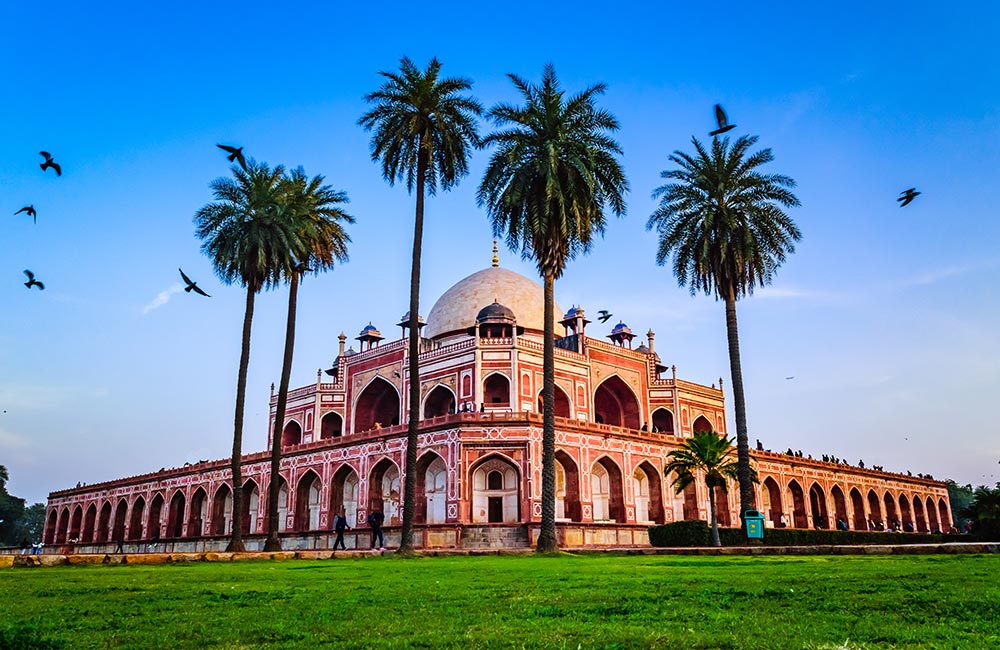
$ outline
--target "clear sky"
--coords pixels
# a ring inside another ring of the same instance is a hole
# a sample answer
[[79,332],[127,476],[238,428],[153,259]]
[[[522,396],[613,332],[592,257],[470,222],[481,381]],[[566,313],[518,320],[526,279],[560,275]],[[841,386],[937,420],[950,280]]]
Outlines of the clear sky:
[[[244,293],[215,279],[194,235],[192,215],[211,198],[208,183],[229,170],[216,142],[238,144],[260,161],[302,167],[350,194],[350,263],[302,284],[292,385],[309,384],[334,359],[341,330],[353,338],[370,320],[391,336],[406,306],[414,203],[404,188],[385,185],[356,120],[365,108],[362,98],[406,54],[422,66],[438,55],[447,74],[470,77],[483,104],[517,100],[506,72],[537,80],[545,63],[552,62],[567,90],[607,82],[603,105],[618,116],[630,191],[627,217],[614,221],[591,255],[572,262],[555,290],[558,303],[611,311],[638,332],[654,329],[658,354],[684,378],[709,384],[729,376],[723,305],[678,287],[668,268],[655,266],[655,237],[644,229],[668,154],[712,129],[712,104],[722,102],[740,133],[756,134],[776,154],[770,170],[795,177],[803,206],[791,212],[805,236],[771,287],[738,305],[750,435],[776,451],[789,447],[979,484],[1000,481],[1000,431],[992,408],[1000,390],[1000,221],[996,205],[1000,159],[1000,8],[923,2],[902,5],[779,3],[533,4],[518,6],[422,3],[84,3],[55,0],[43,3],[10,2],[0,5],[0,408],[0,463],[9,467],[11,492],[37,502],[53,490],[229,455]],[[473,199],[488,153],[476,152],[470,176],[455,190],[428,200],[421,310],[425,314],[448,286],[489,264],[492,241],[487,219]],[[250,365],[244,450],[264,449],[269,386],[280,374],[287,289],[258,299]],[[177,292],[179,266],[212,295],[211,300]],[[534,267],[503,251],[500,264],[537,279]],[[43,148],[64,167],[61,179],[38,169]],[[903,210],[894,198],[911,185],[924,193]],[[43,293],[23,287],[26,267],[47,285]],[[38,209],[38,223],[12,212],[29,203]],[[610,327],[592,326],[588,333],[603,336]]]

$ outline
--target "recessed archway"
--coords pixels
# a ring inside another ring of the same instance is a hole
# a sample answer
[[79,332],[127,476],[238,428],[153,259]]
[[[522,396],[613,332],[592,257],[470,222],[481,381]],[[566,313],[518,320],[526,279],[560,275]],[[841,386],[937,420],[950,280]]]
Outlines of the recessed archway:
[[204,488],[200,487],[192,495],[189,512],[187,533],[187,537],[201,537],[204,533],[205,507],[207,500],[207,493]]
[[382,511],[384,518],[384,524],[388,526],[394,526],[399,524],[401,516],[400,506],[401,502],[400,479],[400,472],[397,466],[388,458],[384,458],[373,467],[369,477],[369,512]]
[[824,491],[820,485],[814,482],[810,487],[809,493],[810,507],[813,520],[813,527],[817,529],[829,529],[829,519],[827,503]]
[[[563,390],[557,384],[554,388],[554,405],[555,417],[571,419],[571,410],[569,398]],[[537,404],[538,413],[544,413],[544,405],[543,392],[539,391],[536,404]]]
[[853,510],[854,510],[853,525],[853,530],[865,531],[869,529],[867,516],[865,510],[865,506],[863,498],[859,490],[856,487],[851,489],[850,494]]
[[874,490],[869,490],[868,497],[869,515],[869,519],[872,525],[869,527],[875,529],[884,529],[881,504],[880,500]]
[[359,477],[357,473],[351,466],[343,464],[334,475],[332,483],[330,512],[334,514],[343,514],[349,526],[353,527],[359,524],[357,513],[359,493]]
[[125,540],[125,534],[127,511],[127,502],[123,497],[119,502],[116,508],[112,533],[112,540],[117,542]]
[[768,476],[763,482],[764,491],[762,495],[763,505],[765,509],[765,514],[772,523],[775,528],[782,528],[781,519],[783,512],[783,508],[780,488],[777,483],[772,477]]
[[616,463],[606,456],[602,456],[591,468],[591,486],[593,513],[593,521],[614,521],[618,523],[625,523],[623,484],[621,471]]
[[909,500],[906,495],[901,493],[899,497],[899,502],[900,516],[904,532],[908,528],[913,529],[913,519]]
[[415,523],[438,524],[445,523],[446,519],[447,484],[447,467],[442,457],[433,452],[426,452],[418,461],[416,465],[416,487],[414,517]]
[[424,402],[423,418],[428,419],[455,413],[456,409],[456,398],[454,393],[446,386],[439,384],[432,389],[427,395]]
[[338,412],[331,411],[323,415],[321,422],[321,439],[328,439],[341,436],[343,431],[343,419]]
[[68,508],[63,508],[60,514],[59,519],[58,529],[55,540],[57,544],[65,544],[67,540],[68,530],[69,526],[70,512]]
[[142,539],[143,535],[143,517],[145,509],[145,502],[142,496],[138,496],[133,504],[131,514],[128,531],[128,540],[133,541]]
[[938,513],[932,498],[928,496],[926,500],[926,511],[929,519],[930,529],[931,533],[940,533],[945,531],[946,529],[942,527],[938,517]]
[[79,541],[81,532],[83,517],[83,511],[81,506],[77,505],[74,510],[70,520],[70,524],[68,536],[68,540],[75,540]]
[[320,516],[322,483],[319,476],[314,471],[308,470],[299,481],[296,491],[296,500],[294,524],[295,530],[299,531],[318,530]]
[[950,530],[952,523],[945,500],[941,497],[938,502],[938,509],[942,530]]
[[890,492],[886,491],[883,498],[885,506],[885,514],[887,525],[887,527],[891,524],[894,530],[899,528],[899,518],[895,499]]
[[375,377],[364,389],[356,401],[353,417],[353,432],[360,432],[400,424],[400,397],[396,388],[388,381],[380,377]]
[[559,519],[577,522],[582,520],[581,506],[579,492],[579,471],[577,465],[569,454],[562,450],[556,450],[555,454],[556,466],[556,489],[555,518]]
[[151,501],[149,511],[147,518],[147,534],[150,539],[158,539],[162,536],[161,524],[162,510],[164,502],[164,498],[162,493],[156,493]]
[[596,389],[593,402],[596,421],[613,426],[636,430],[640,429],[639,405],[634,393],[624,381],[616,375],[612,375],[604,380]]
[[243,486],[243,497],[241,507],[242,511],[241,518],[242,534],[247,535],[257,532],[258,526],[258,513],[260,502],[260,491],[259,487],[255,481],[251,479],[245,482]]
[[107,542],[109,538],[109,533],[111,524],[112,508],[110,501],[106,501],[101,509],[97,528],[95,532],[95,542]]
[[927,524],[923,504],[919,496],[913,496],[913,508],[916,528],[917,532],[925,533],[928,532]]
[[231,530],[233,501],[233,496],[232,491],[228,484],[224,483],[218,488],[213,499],[211,526],[211,535],[221,536],[229,534]]
[[665,522],[662,494],[662,486],[659,474],[648,461],[644,461],[636,467],[632,478],[635,497],[635,518],[638,523],[650,523],[661,524]]
[[503,457],[491,456],[478,464],[472,471],[472,522],[477,523],[517,523],[520,518],[520,474],[515,466]]
[[45,529],[44,543],[51,546],[54,542],[56,536],[58,517],[57,509],[51,509],[49,512]]
[[708,419],[702,415],[699,415],[694,421],[692,425],[692,433],[705,432],[713,432],[714,428]]
[[793,507],[793,526],[796,528],[808,528],[808,523],[804,495],[802,488],[797,481],[793,480],[789,484],[789,489],[792,495]]
[[728,528],[732,526],[731,512],[729,502],[728,482],[724,479],[716,485],[714,491],[715,495],[716,515],[718,526]]
[[503,407],[510,407],[510,379],[501,373],[493,373],[486,377],[483,386],[484,397],[483,402],[484,406]]
[[661,407],[653,411],[652,416],[652,431],[674,435],[674,421],[673,414],[668,409]]
[[684,520],[696,520],[700,519],[700,510],[698,505],[697,492],[693,482],[687,485],[683,490],[683,516]]
[[85,516],[81,541],[85,543],[93,542],[95,530],[97,513],[97,509],[95,504],[91,503],[88,508]]
[[284,426],[282,431],[281,446],[286,447],[302,444],[302,428],[296,420],[289,420]]

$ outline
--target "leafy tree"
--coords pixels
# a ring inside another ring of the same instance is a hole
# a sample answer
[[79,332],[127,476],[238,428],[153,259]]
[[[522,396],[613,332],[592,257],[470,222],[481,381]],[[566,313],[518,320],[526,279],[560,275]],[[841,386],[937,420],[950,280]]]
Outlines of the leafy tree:
[[10,494],[7,489],[6,484],[9,479],[9,472],[5,466],[0,465],[0,545],[16,545],[25,540],[34,541],[41,540],[45,514],[45,505],[40,503],[27,507],[25,500]]
[[234,178],[219,177],[210,184],[216,202],[203,206],[194,217],[197,235],[202,241],[202,252],[208,256],[219,279],[226,284],[239,283],[247,292],[237,386],[232,457],[233,524],[228,551],[243,551],[242,530],[243,497],[241,463],[246,384],[255,296],[260,290],[278,285],[287,266],[287,252],[297,247],[297,234],[278,211],[282,196],[284,168],[280,166],[273,168],[250,159],[246,171],[235,165],[231,169]]
[[480,102],[463,93],[471,89],[473,82],[464,78],[440,78],[441,63],[434,57],[425,70],[420,70],[408,57],[402,57],[399,72],[379,72],[385,81],[379,89],[367,95],[364,100],[374,106],[359,119],[359,125],[373,133],[370,144],[371,159],[381,164],[384,179],[391,185],[405,181],[408,191],[416,193],[416,198],[409,306],[409,409],[403,509],[403,526],[399,553],[412,552],[420,392],[419,369],[419,290],[425,191],[434,196],[440,183],[441,190],[451,190],[468,172],[468,162],[471,151],[479,143],[476,118],[483,112]]
[[488,113],[497,129],[483,140],[485,145],[496,145],[477,194],[479,206],[486,206],[495,236],[504,237],[512,251],[520,250],[524,259],[534,259],[544,284],[542,515],[537,551],[554,552],[558,547],[555,530],[554,313],[554,282],[561,276],[569,259],[590,250],[595,235],[605,232],[605,209],[621,217],[626,211],[624,196],[629,187],[617,157],[622,153],[619,144],[608,135],[620,127],[614,115],[596,106],[596,97],[605,92],[605,84],[596,84],[568,98],[560,86],[551,63],[544,68],[541,83],[537,86],[513,74],[508,75],[524,101],[524,105],[497,104]]
[[[354,219],[339,206],[348,202],[347,194],[324,184],[324,176],[319,176],[309,179],[302,168],[295,168],[283,183],[283,195],[277,214],[288,221],[296,236],[288,242],[296,247],[286,252],[281,259],[283,277],[290,285],[284,353],[274,424],[270,476],[279,477],[283,423],[285,416],[294,344],[298,286],[301,276],[308,272],[318,273],[332,269],[336,261],[344,262],[348,260],[347,247],[350,239],[343,228],[343,223],[353,223]],[[280,550],[278,511],[278,490],[274,487],[268,491],[268,536],[263,550],[271,551]]]
[[[960,485],[952,479],[946,479],[945,483],[947,487],[953,520],[953,525],[961,531],[964,522],[963,517],[960,513],[973,503],[974,497],[974,492],[972,484]],[[946,522],[941,522],[942,527],[947,531],[947,526]]]
[[975,489],[973,501],[961,510],[960,515],[973,521],[973,532],[993,537],[1000,536],[1000,483],[997,483],[995,488],[990,488],[986,486],[980,486]]
[[672,181],[655,189],[653,196],[661,201],[647,223],[647,229],[656,229],[659,236],[656,262],[663,266],[673,255],[673,271],[680,286],[689,285],[692,296],[700,291],[724,300],[737,434],[741,519],[744,512],[754,507],[745,401],[740,356],[736,309],[737,300],[752,293],[755,287],[767,285],[801,236],[799,229],[782,209],[801,205],[798,199],[790,190],[796,182],[788,176],[762,173],[759,168],[774,159],[770,148],[750,153],[758,137],[742,136],[730,146],[729,138],[714,138],[710,151],[696,138],[692,138],[695,155],[675,151],[669,158],[678,168],[662,172],[660,177]]
[[[674,450],[668,455],[669,461],[664,470],[665,475],[674,475],[671,484],[678,494],[696,480],[696,474],[702,473],[709,492],[711,533],[714,546],[721,546],[718,529],[715,495],[715,488],[725,485],[727,478],[738,482],[740,471],[738,461],[733,458],[732,440],[709,431],[694,432],[693,437],[684,439],[679,449]],[[754,468],[750,467],[751,482],[759,482]]]

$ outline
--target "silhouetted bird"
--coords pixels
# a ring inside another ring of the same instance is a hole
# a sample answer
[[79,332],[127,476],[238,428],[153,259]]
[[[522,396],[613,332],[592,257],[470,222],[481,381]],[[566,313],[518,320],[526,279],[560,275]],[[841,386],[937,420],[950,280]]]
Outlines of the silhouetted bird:
[[243,147],[236,148],[231,146],[221,144],[217,144],[217,147],[230,154],[227,156],[227,160],[231,162],[235,160],[244,171],[247,171],[245,160],[242,151]]
[[49,168],[54,169],[57,174],[57,176],[61,176],[61,166],[53,160],[53,158],[51,154],[42,150],[40,153],[45,159],[44,163],[40,164],[40,168],[45,171]]
[[710,132],[710,136],[716,136],[735,128],[736,124],[729,124],[727,116],[721,105],[717,104],[716,103],[715,108],[716,119],[718,127],[716,130]]
[[21,213],[27,213],[27,215],[32,217],[34,223],[37,223],[37,215],[36,211],[33,206],[34,205],[30,205],[22,208],[13,214],[17,215]]
[[195,291],[197,293],[206,297],[211,297],[211,296],[198,287],[196,283],[188,278],[183,272],[180,268],[178,269],[183,280],[187,285],[184,290],[187,292]]
[[44,284],[36,279],[32,271],[28,270],[24,270],[24,273],[29,281],[24,283],[26,287],[30,290],[32,286],[37,286],[40,290],[44,290]]
[[910,188],[901,193],[901,195],[897,199],[898,202],[900,202],[900,207],[904,207],[913,201],[921,192],[915,190],[915,188]]
[[792,380],[796,378],[793,376],[788,376],[784,378],[787,380]]
[[393,371],[392,375],[396,378],[401,378],[401,374],[397,371]]
[[614,315],[605,310],[601,310],[597,313],[599,314],[598,319],[603,323],[605,323]]

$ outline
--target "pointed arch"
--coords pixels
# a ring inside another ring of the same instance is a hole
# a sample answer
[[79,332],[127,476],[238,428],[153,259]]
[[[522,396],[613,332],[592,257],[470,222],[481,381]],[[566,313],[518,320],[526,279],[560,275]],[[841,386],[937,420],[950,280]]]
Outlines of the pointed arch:
[[900,520],[903,526],[903,530],[905,531],[908,523],[911,530],[913,526],[913,518],[909,500],[905,493],[900,492],[898,500],[900,515]]
[[321,439],[329,439],[341,436],[343,431],[343,419],[341,415],[335,411],[330,411],[322,416],[321,423]]
[[150,503],[146,526],[147,534],[150,539],[159,539],[162,534],[161,522],[162,516],[162,510],[164,502],[164,497],[162,493],[158,492],[153,497]]
[[258,528],[258,514],[260,502],[260,488],[254,479],[248,479],[243,486],[243,497],[241,507],[242,511],[240,519],[243,534],[248,535],[256,532]]
[[397,465],[389,458],[383,458],[374,465],[369,475],[368,488],[369,492],[368,497],[369,512],[379,511],[383,512],[385,525],[390,526],[398,525],[402,514],[400,509],[401,499],[400,471]]
[[68,507],[63,507],[62,511],[60,512],[57,531],[55,539],[56,544],[62,545],[66,543],[68,531],[70,514]]
[[359,503],[359,475],[353,467],[345,463],[334,474],[332,482],[330,512],[336,514],[343,514],[351,527],[361,524],[357,515]]
[[885,514],[887,526],[892,525],[893,529],[899,528],[899,516],[895,498],[890,491],[886,490],[883,496],[883,500],[885,505]]
[[300,479],[296,491],[294,530],[301,531],[318,530],[320,518],[322,482],[318,474],[310,468]]
[[49,510],[47,521],[45,528],[44,543],[48,545],[53,545],[56,537],[58,518],[58,514],[57,509],[54,508]]
[[808,528],[808,524],[804,494],[802,488],[797,481],[793,479],[788,483],[788,488],[792,495],[793,511],[793,526],[796,528]]
[[112,507],[110,501],[105,501],[100,511],[99,519],[97,528],[95,532],[95,542],[107,542],[109,539],[109,534],[111,525]]
[[90,543],[94,541],[94,536],[96,524],[97,508],[95,503],[91,503],[88,507],[85,516],[81,541],[85,543]]
[[499,372],[494,372],[484,377],[483,388],[483,406],[504,407],[510,407],[511,380],[507,376]]
[[926,511],[929,519],[930,531],[933,533],[940,533],[945,531],[938,517],[938,513],[933,500],[929,495],[926,499]]
[[765,516],[771,521],[774,528],[782,528],[781,519],[783,512],[783,506],[780,488],[773,477],[769,476],[764,479],[763,484],[762,498]]
[[294,418],[288,420],[284,425],[282,430],[281,447],[288,447],[298,445],[302,443],[302,427]]
[[869,518],[871,524],[870,529],[883,530],[884,528],[884,521],[882,515],[882,508],[879,498],[873,489],[869,489],[868,496]]
[[602,456],[591,466],[591,478],[593,509],[593,520],[598,521],[614,521],[618,523],[625,523],[623,483],[621,469],[609,456]]
[[125,532],[127,512],[128,506],[126,501],[123,497],[119,501],[115,511],[114,523],[112,533],[112,540],[117,542],[125,540]]
[[687,485],[683,491],[683,518],[686,520],[696,520],[700,519],[700,510],[698,504],[696,485],[692,482]]
[[81,532],[83,517],[82,505],[77,505],[74,509],[70,521],[68,539],[72,540],[74,539],[79,541]]
[[595,420],[610,425],[639,431],[641,425],[639,403],[634,391],[621,377],[613,374],[604,379],[595,390],[593,401]]
[[915,527],[917,532],[924,533],[928,532],[928,529],[923,504],[921,499],[918,495],[914,495],[913,500],[913,510],[915,522]]
[[456,411],[457,398],[454,392],[445,384],[439,383],[433,389],[429,391],[424,399],[423,408],[422,410],[424,419],[429,419],[455,413]]
[[[571,407],[569,397],[560,386],[556,383],[554,392],[555,394],[554,401],[555,417],[571,419]],[[539,391],[537,397],[536,404],[538,413],[543,413],[544,406],[543,395],[543,391]]]
[[810,508],[813,520],[813,527],[817,529],[826,529],[830,528],[827,502],[824,490],[818,483],[814,482],[810,487],[809,494]]
[[200,486],[194,492],[191,497],[190,502],[186,536],[195,538],[203,536],[205,532],[206,506],[208,502],[208,497],[206,489]]
[[661,524],[665,522],[664,506],[662,495],[662,484],[658,471],[647,461],[643,461],[638,465],[633,473],[633,486],[636,507],[635,516],[637,522]]
[[418,460],[416,466],[416,488],[414,510],[414,523],[439,524],[446,523],[447,467],[443,458],[433,451],[427,451]]
[[668,409],[664,407],[659,407],[653,411],[651,419],[653,429],[657,432],[674,435],[675,431],[674,426],[674,417],[672,412]]
[[213,498],[212,506],[211,525],[211,535],[222,536],[231,533],[233,500],[233,493],[228,483],[222,483],[217,490]]
[[860,491],[854,486],[850,491],[850,495],[852,506],[854,512],[853,523],[853,530],[864,531],[869,530],[868,519],[865,508],[865,503]]
[[567,452],[558,448],[555,453],[556,467],[556,519],[563,519],[575,522],[582,522],[582,512],[580,500],[579,470],[577,464]]
[[128,533],[128,540],[132,541],[136,541],[143,538],[143,522],[145,511],[145,501],[142,496],[138,496],[133,503],[129,522]]
[[715,428],[708,419],[703,415],[699,415],[694,421],[692,425],[692,432],[694,433],[707,431],[710,432],[714,432]]
[[520,492],[521,474],[516,464],[500,454],[491,454],[480,461],[471,468],[472,504],[472,522],[477,523],[515,523],[520,521]]
[[732,527],[732,523],[731,510],[729,502],[729,494],[728,483],[724,478],[720,483],[715,486],[716,518],[719,526],[727,528]]
[[952,526],[952,522],[945,499],[943,497],[938,499],[938,509],[942,530],[950,529]]
[[[279,474],[277,479],[278,499],[278,508],[277,527],[279,533],[287,531],[288,509],[290,497],[290,492],[287,481],[283,476]],[[275,488],[275,483],[272,481],[268,488],[270,490]],[[265,531],[269,524],[265,518]]]
[[399,392],[393,384],[379,376],[375,376],[365,387],[356,398],[352,420],[353,432],[368,431],[380,427],[391,426],[400,422],[400,406],[401,402]]

